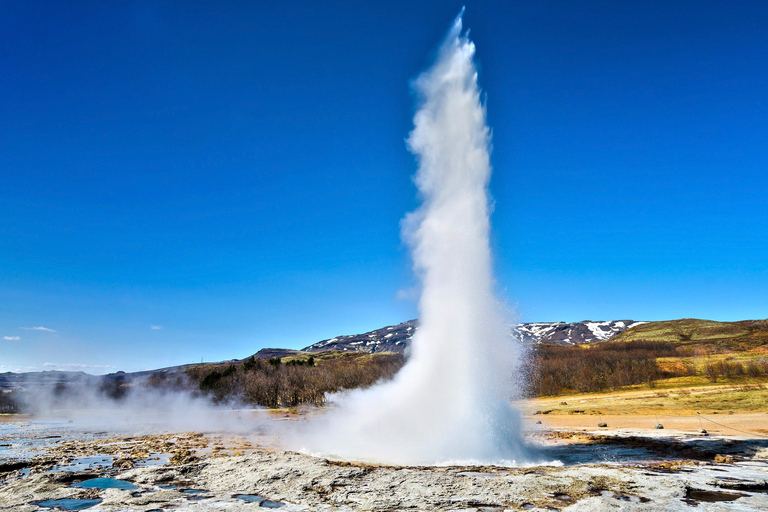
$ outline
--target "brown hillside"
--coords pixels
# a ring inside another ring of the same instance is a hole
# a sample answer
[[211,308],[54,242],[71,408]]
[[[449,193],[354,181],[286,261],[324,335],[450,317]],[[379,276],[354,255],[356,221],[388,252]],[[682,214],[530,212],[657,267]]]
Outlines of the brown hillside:
[[739,351],[749,350],[768,344],[768,320],[751,320],[735,322],[720,322],[708,320],[692,319],[681,319],[669,321],[653,322],[636,326],[612,338],[616,342],[650,341],[667,342],[682,345],[704,346],[713,349],[721,349]]

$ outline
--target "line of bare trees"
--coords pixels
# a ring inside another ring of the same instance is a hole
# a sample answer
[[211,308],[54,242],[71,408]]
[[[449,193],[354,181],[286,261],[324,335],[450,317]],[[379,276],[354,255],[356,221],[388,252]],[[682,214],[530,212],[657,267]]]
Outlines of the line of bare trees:
[[[237,400],[266,407],[292,407],[304,404],[323,405],[327,393],[370,386],[379,380],[391,378],[403,365],[405,360],[402,354],[373,354],[347,353],[334,355],[325,354],[282,360],[278,358],[265,360],[252,358],[231,364],[205,364],[191,366],[180,372],[158,372],[135,381],[120,373],[102,377],[98,384],[99,393],[119,401],[131,386],[147,386],[158,389],[186,391],[208,395],[218,402]],[[551,396],[575,392],[594,392],[640,384],[652,385],[659,379],[686,375],[703,375],[711,381],[743,378],[748,379],[768,375],[768,357],[743,363],[726,358],[695,368],[687,358],[708,354],[693,352],[691,347],[664,342],[634,341],[630,343],[606,342],[589,346],[564,346],[538,345],[533,350],[529,376],[529,396]],[[15,392],[3,391],[0,384],[0,413],[23,412],[21,397]],[[63,403],[83,387],[73,383],[61,382],[55,385],[52,396]],[[660,364],[660,358],[669,358]]]
[[650,383],[666,376],[656,363],[657,358],[676,355],[676,349],[672,343],[636,341],[631,343],[606,342],[588,347],[539,345],[534,352],[530,383],[530,395],[535,396],[548,396],[571,392],[596,392],[635,384]]
[[704,373],[709,380],[714,383],[721,379],[726,380],[735,377],[748,376],[753,378],[764,374],[768,374],[768,360],[764,359],[760,361],[750,361],[745,364],[738,362],[724,361],[726,360],[706,364],[704,368]]
[[[653,386],[655,381],[664,378],[703,375],[712,382],[743,377],[753,378],[768,375],[768,358],[745,362],[723,360],[707,363],[701,368],[684,359],[694,356],[710,356],[713,350],[704,346],[696,348],[655,341],[634,341],[630,343],[622,342],[605,342],[587,347],[539,345],[534,352],[529,385],[530,396],[550,396],[573,392],[596,392],[639,384],[646,384]],[[659,364],[659,358],[683,358],[671,364]]]
[[216,365],[201,365],[189,368],[187,374],[194,382],[198,382],[200,389],[211,394],[215,400],[222,401],[233,397],[265,407],[290,407],[306,404],[323,405],[326,393],[369,386],[381,379],[391,378],[405,363],[402,354],[382,354],[373,356],[366,354],[346,354],[340,357],[315,362],[313,358],[291,360],[284,363],[278,358],[266,360],[250,358],[243,362],[226,366]]
[[[340,357],[326,359],[316,362],[312,359],[294,359],[285,364],[278,358],[268,360],[250,359],[244,362],[230,365],[203,365],[192,367],[187,372],[190,378],[199,385],[199,389],[210,394],[219,401],[235,396],[245,401],[267,407],[286,407],[308,404],[322,405],[325,401],[325,394],[341,390],[369,386],[379,380],[389,378],[397,372],[405,362],[401,354],[345,354]],[[651,383],[658,379],[671,376],[669,372],[661,371],[656,358],[674,356],[678,353],[672,343],[639,341],[630,343],[607,342],[589,347],[539,345],[534,350],[530,374],[529,391],[530,396],[554,395],[571,392],[594,392],[636,384]]]
[[11,414],[19,412],[19,409],[13,392],[5,393],[0,390],[0,414]]

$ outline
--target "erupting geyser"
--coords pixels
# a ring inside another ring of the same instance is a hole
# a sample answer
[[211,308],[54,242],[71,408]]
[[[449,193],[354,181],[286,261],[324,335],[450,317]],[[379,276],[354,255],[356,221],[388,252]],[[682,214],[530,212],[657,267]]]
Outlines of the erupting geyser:
[[421,98],[408,144],[420,164],[414,179],[423,200],[421,207],[403,220],[403,235],[412,250],[415,271],[421,281],[420,327],[413,339],[408,362],[392,380],[369,388],[330,396],[334,409],[308,425],[298,441],[306,451],[349,458],[399,464],[510,463],[525,458],[526,451],[519,435],[519,415],[508,403],[515,395],[520,355],[509,334],[502,305],[495,297],[489,237],[490,136],[473,60],[475,46],[462,31],[462,19],[459,15],[442,45],[435,64],[416,79],[413,85]]

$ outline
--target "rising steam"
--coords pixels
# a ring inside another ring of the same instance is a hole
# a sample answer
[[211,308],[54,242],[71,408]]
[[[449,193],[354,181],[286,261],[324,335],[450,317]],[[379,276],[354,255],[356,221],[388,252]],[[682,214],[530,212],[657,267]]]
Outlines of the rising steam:
[[462,31],[461,13],[441,46],[436,62],[413,82],[420,99],[408,145],[420,164],[414,180],[422,198],[422,206],[403,220],[403,235],[412,250],[414,269],[421,282],[420,327],[413,338],[409,360],[394,379],[371,388],[346,392],[328,398],[336,408],[323,417],[310,422],[297,438],[304,450],[348,458],[400,464],[469,463],[504,463],[524,459],[527,453],[519,437],[519,415],[508,403],[516,391],[511,376],[518,374],[519,353],[509,336],[502,305],[494,295],[489,234],[490,135],[477,81],[477,71],[473,61],[475,46]]
[[255,409],[234,399],[224,403],[214,404],[210,398],[198,392],[190,391],[192,387],[183,374],[178,374],[163,386],[154,385],[149,378],[132,376],[125,386],[118,380],[107,378],[115,376],[97,377],[81,374],[64,379],[56,385],[31,381],[22,383],[24,390],[14,396],[22,411],[44,420],[70,420],[72,427],[136,433],[152,433],[174,431],[232,432],[245,433],[270,427],[268,421]]

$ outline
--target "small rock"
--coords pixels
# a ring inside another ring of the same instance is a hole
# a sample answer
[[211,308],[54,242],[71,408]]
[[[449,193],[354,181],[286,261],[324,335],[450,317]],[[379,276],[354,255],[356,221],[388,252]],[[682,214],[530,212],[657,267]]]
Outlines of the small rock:
[[114,461],[112,465],[113,468],[121,469],[123,470],[130,469],[134,467],[134,462],[130,459],[126,458],[122,458]]
[[601,428],[607,427],[607,423],[601,422],[600,424],[599,422],[597,426]]
[[664,426],[662,424],[658,423],[653,427],[656,429],[664,429]]
[[535,423],[538,425],[538,424],[542,424],[542,422],[543,421],[539,420]]
[[101,490],[94,488],[90,489],[86,489],[78,492],[75,499],[87,500],[96,499],[100,498],[99,494]]
[[172,451],[172,455],[169,460],[170,465],[174,466],[188,464],[194,462],[196,462],[200,459],[189,450],[180,449]]
[[720,463],[733,463],[734,459],[732,455],[727,455],[717,454],[714,459],[715,462]]
[[706,429],[701,429],[699,432],[700,434],[704,436],[708,436],[708,433]]

